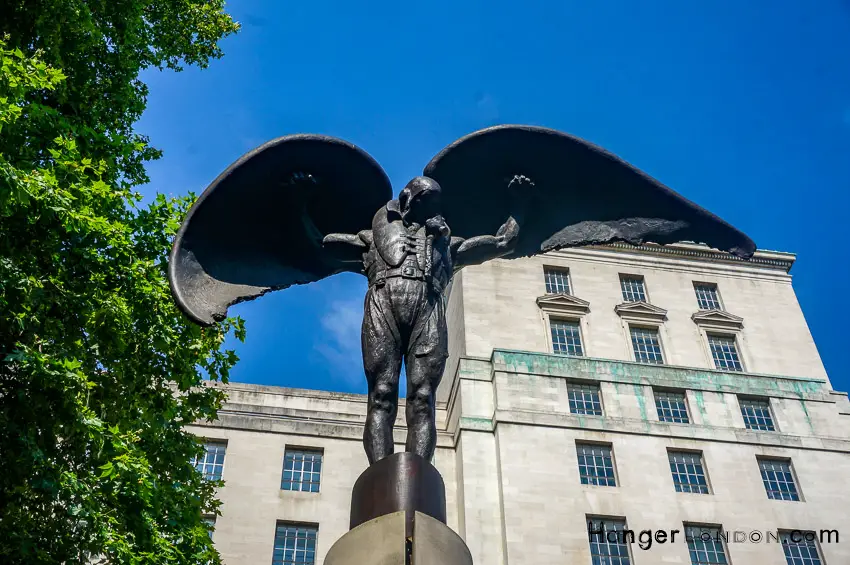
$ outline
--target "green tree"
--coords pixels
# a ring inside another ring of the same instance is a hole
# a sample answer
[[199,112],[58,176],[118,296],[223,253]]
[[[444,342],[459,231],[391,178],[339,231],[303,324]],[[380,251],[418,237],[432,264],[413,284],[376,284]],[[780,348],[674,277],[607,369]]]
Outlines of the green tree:
[[165,272],[169,243],[193,197],[170,199],[160,196],[144,207],[134,187],[146,181],[144,163],[160,154],[132,129],[145,107],[146,88],[138,74],[148,67],[179,69],[181,64],[204,65],[221,55],[217,41],[238,29],[218,0],[14,0],[0,11],[0,564],[84,564],[93,560],[125,564],[178,564],[219,562],[201,516],[218,512],[214,483],[204,481],[189,461],[203,450],[184,425],[214,417],[224,398],[220,388],[204,385],[204,376],[225,382],[237,356],[222,346],[228,331],[244,339],[242,321],[231,318],[218,327],[202,330],[186,320],[173,305]]

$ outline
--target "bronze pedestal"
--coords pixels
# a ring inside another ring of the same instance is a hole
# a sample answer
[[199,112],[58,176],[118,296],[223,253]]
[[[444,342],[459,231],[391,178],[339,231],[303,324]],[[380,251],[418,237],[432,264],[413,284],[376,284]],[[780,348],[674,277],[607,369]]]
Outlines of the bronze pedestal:
[[350,531],[339,539],[330,550],[325,560],[325,565],[465,565],[472,565],[471,555],[463,540],[446,525],[446,507],[444,482],[438,471],[424,458],[408,452],[402,452],[387,457],[370,466],[357,480],[353,489],[350,520]]

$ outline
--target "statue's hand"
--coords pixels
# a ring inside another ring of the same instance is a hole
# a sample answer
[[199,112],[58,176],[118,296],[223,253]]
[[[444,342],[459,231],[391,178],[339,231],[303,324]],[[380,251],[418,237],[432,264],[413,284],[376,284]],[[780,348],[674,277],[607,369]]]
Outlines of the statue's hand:
[[450,229],[445,220],[440,214],[427,220],[425,224],[426,233],[437,236],[443,236],[448,237],[450,234]]
[[531,179],[523,175],[515,175],[508,183],[508,187],[513,191],[520,191],[524,187],[534,186],[535,184]]
[[530,200],[532,200],[536,192],[535,183],[529,178],[523,175],[515,175],[508,183],[508,189],[510,197],[510,201],[511,215],[518,220],[524,217],[526,209]]
[[284,183],[286,186],[301,188],[311,188],[318,185],[318,179],[311,174],[304,172],[293,172],[290,176]]

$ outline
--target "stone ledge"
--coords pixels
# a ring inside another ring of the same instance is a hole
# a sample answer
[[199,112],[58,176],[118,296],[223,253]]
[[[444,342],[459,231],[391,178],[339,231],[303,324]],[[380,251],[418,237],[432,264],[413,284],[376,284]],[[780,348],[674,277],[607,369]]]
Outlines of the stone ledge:
[[[206,381],[205,386],[224,389],[228,394],[229,398],[236,398],[242,395],[265,395],[302,398],[312,401],[330,401],[352,403],[358,405],[365,405],[367,398],[367,394],[355,393],[345,393],[303,388],[294,388],[269,385],[259,385],[247,383],[233,382],[225,384],[215,381]],[[447,402],[437,400],[437,409],[446,407]],[[404,405],[404,398],[400,398],[399,407]]]
[[618,434],[655,436],[676,439],[707,441],[838,452],[850,454],[850,440],[838,438],[810,436],[803,437],[779,432],[761,432],[739,428],[724,428],[708,426],[678,426],[665,423],[623,418],[618,418],[524,411],[518,410],[497,410],[492,420],[481,418],[462,418],[454,437],[455,443],[461,431],[488,431],[485,420],[493,431],[501,424],[525,425],[571,429]]
[[[725,372],[711,369],[665,365],[652,365],[626,361],[583,357],[574,357],[533,352],[494,349],[491,358],[493,372],[524,374],[569,379],[585,379],[697,390],[791,398],[834,403],[835,399],[830,396],[825,380],[819,379],[737,372]],[[460,365],[466,361],[462,357]]]
[[228,391],[228,393],[235,393],[258,394],[284,396],[304,397],[314,400],[328,399],[326,400],[348,401],[358,403],[365,402],[366,394],[352,393],[345,393],[303,388],[294,388],[271,385],[262,385],[236,382],[232,382],[225,384],[216,381],[211,382],[207,385],[215,388],[222,388]]
[[299,408],[290,408],[286,407],[226,402],[224,407],[218,413],[225,413],[277,417],[292,419],[312,420],[336,423],[365,422],[365,402],[362,411],[355,413],[338,412],[333,410],[323,411]]
[[[272,417],[254,414],[237,414],[220,410],[218,420],[211,422],[197,422],[189,425],[196,428],[223,429],[229,429],[253,432],[259,432],[350,440],[362,441],[363,435],[363,424],[359,422],[327,422],[294,418],[278,417]],[[442,430],[438,430],[437,441],[437,447],[445,447],[452,448],[454,444],[452,435]],[[406,426],[395,425],[393,434],[395,443],[404,445],[407,431]]]

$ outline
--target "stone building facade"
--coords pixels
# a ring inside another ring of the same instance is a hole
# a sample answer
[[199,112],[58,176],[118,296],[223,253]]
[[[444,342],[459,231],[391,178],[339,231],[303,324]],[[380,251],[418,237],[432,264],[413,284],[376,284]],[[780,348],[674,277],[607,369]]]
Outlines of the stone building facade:
[[[749,262],[696,245],[634,247],[620,244],[558,252],[527,259],[491,262],[459,272],[449,292],[450,359],[438,395],[438,446],[434,461],[446,483],[448,524],[465,539],[477,565],[501,565],[771,563],[843,565],[850,562],[850,533],[842,530],[850,508],[850,404],[846,393],[833,391],[792,288],[793,254],[761,251]],[[361,443],[366,398],[358,395],[231,383],[229,400],[216,422],[191,427],[209,442],[210,454],[198,466],[226,481],[213,537],[226,565],[281,565],[299,559],[320,564],[331,545],[347,531],[351,487],[367,464]],[[403,407],[396,428],[397,451],[404,448]]]

